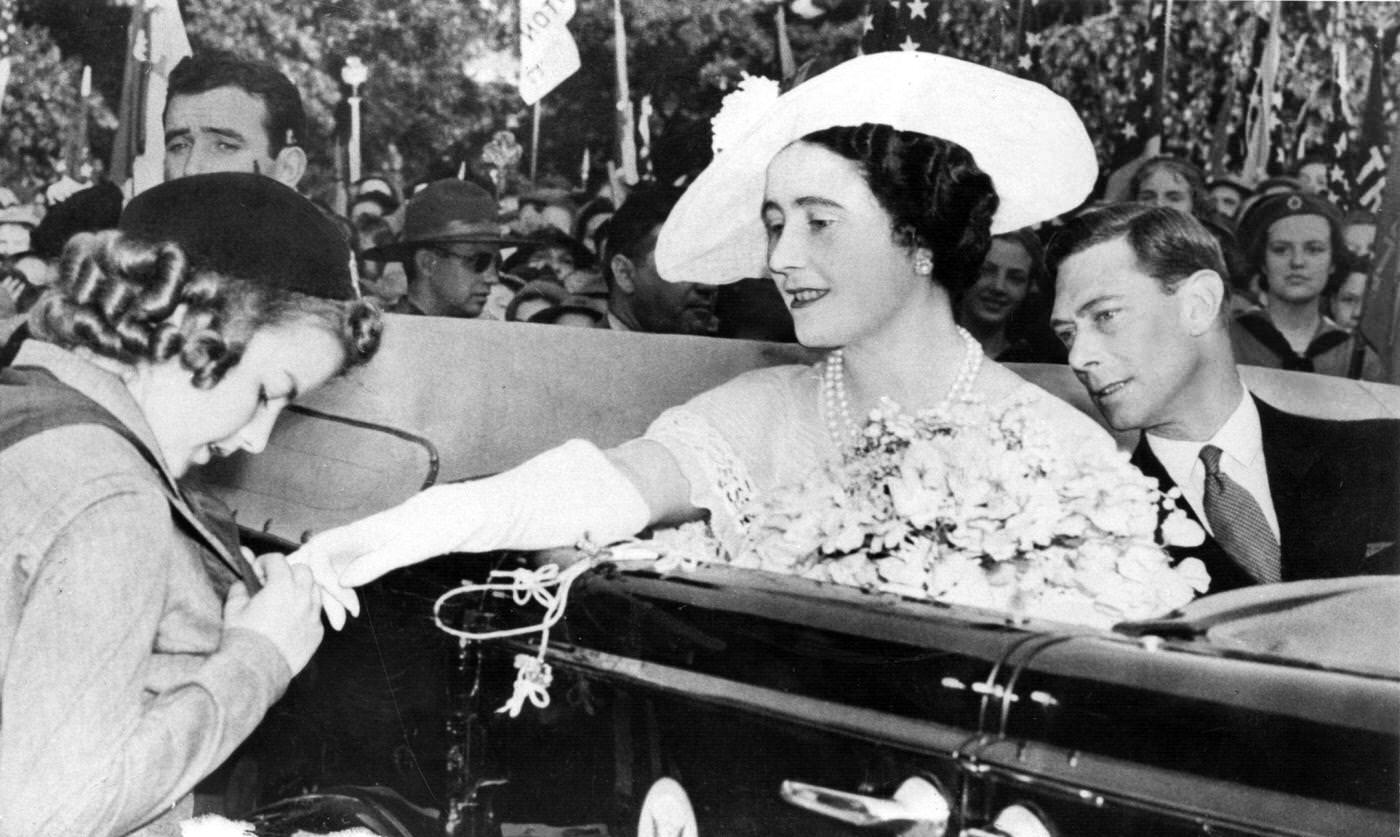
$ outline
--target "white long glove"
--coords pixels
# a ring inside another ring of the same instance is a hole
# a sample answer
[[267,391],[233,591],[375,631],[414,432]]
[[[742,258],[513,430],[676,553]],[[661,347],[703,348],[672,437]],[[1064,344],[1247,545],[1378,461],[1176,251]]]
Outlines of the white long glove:
[[573,439],[510,470],[482,480],[432,486],[398,506],[356,522],[316,535],[288,560],[309,565],[324,591],[356,616],[360,603],[350,587],[360,586],[392,570],[450,552],[486,552],[502,549],[534,550],[573,545],[586,535],[601,544],[635,534],[650,523],[650,508],[634,484],[592,443]]

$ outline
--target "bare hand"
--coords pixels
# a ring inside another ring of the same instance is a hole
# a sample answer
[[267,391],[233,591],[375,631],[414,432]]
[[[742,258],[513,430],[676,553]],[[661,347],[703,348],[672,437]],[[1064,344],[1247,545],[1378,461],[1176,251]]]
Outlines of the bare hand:
[[258,558],[259,569],[265,580],[264,588],[250,599],[243,584],[237,582],[230,590],[224,608],[224,617],[226,628],[241,628],[254,631],[266,637],[280,652],[294,675],[305,666],[323,638],[324,630],[321,621],[321,596],[310,569],[303,566],[291,567],[282,555],[270,554]]
[[0,280],[0,291],[6,292],[16,305],[26,288],[25,283],[16,276],[10,275]]

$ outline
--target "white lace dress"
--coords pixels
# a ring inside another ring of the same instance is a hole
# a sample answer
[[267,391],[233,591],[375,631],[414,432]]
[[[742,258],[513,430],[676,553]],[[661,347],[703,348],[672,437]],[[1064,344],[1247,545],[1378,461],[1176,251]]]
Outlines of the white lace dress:
[[[732,554],[756,512],[756,504],[772,489],[797,482],[826,461],[840,458],[841,451],[829,435],[821,409],[821,363],[810,366],[779,366],[748,372],[661,414],[649,427],[644,437],[662,445],[672,454],[689,482],[691,504],[708,511],[713,533]],[[1005,391],[990,395],[981,391],[982,377],[973,392],[987,397],[991,408],[1023,401],[1041,410],[1054,438],[1067,447],[1102,446],[1107,456],[1115,449],[1112,438],[1086,415],[1032,383],[1022,381]]]

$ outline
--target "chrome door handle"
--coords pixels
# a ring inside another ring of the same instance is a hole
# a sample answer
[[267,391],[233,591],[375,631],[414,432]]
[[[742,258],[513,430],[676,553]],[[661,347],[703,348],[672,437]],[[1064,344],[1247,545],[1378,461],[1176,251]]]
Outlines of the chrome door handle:
[[780,794],[784,800],[798,807],[853,826],[908,829],[921,825],[920,830],[904,832],[922,837],[940,837],[944,834],[951,812],[949,803],[937,787],[929,780],[913,777],[906,780],[889,799],[847,792],[786,779],[782,784]]

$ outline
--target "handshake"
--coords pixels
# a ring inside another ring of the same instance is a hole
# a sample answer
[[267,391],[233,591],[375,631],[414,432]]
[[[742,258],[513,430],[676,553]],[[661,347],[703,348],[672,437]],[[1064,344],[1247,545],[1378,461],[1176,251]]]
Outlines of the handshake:
[[356,522],[318,534],[287,559],[293,568],[306,566],[320,589],[322,606],[331,625],[339,631],[349,615],[358,616],[361,606],[354,589],[396,569],[452,552],[482,553],[504,549],[539,550],[575,544],[587,533],[597,542],[608,542],[635,534],[652,522],[649,506],[632,482],[597,447],[585,441],[575,440],[545,452],[513,469],[485,479],[432,486],[399,505]]

